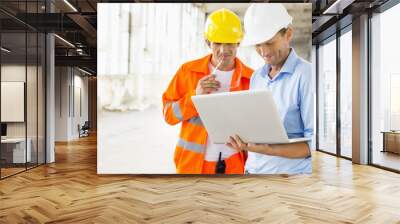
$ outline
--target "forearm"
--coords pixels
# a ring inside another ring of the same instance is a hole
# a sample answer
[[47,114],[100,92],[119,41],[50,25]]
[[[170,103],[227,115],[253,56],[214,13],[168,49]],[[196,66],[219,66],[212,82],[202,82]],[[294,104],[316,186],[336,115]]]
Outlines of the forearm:
[[264,145],[264,147],[261,147],[258,153],[274,156],[278,156],[288,158],[304,158],[309,156],[310,152],[308,144],[304,142],[298,142],[300,143],[282,144],[278,144]]
[[164,106],[163,111],[165,121],[170,124],[173,125],[183,121],[186,120],[190,119],[196,116],[198,116],[198,114],[191,100],[191,96],[194,95],[194,90],[188,92],[182,97],[178,99],[175,99],[171,97],[167,97],[165,93],[163,96],[163,102]]
[[185,70],[183,65],[181,66],[171,81],[166,90],[162,95],[163,107],[163,113],[165,121],[169,124],[174,125],[192,118],[198,116],[198,114],[192,101],[191,98],[195,93],[195,87],[191,83],[191,81],[186,77],[190,75],[190,72]]

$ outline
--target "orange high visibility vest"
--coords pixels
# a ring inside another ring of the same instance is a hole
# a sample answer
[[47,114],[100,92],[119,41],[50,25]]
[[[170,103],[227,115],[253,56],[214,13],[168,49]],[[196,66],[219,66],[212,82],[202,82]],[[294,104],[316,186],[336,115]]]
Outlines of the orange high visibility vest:
[[[199,79],[210,74],[208,65],[211,59],[211,54],[205,57],[183,64],[176,73],[162,97],[163,103],[163,112],[165,121],[172,126],[182,122],[180,134],[175,150],[174,157],[177,173],[182,174],[215,174],[215,170],[216,162],[204,161],[208,133],[204,127],[192,101],[191,96],[195,95],[195,90]],[[245,65],[237,58],[235,58],[235,70],[232,76],[231,87],[230,91],[248,90],[249,83],[253,70]],[[244,166],[247,156],[244,152],[239,152],[225,159],[226,167],[226,174],[244,174]]]

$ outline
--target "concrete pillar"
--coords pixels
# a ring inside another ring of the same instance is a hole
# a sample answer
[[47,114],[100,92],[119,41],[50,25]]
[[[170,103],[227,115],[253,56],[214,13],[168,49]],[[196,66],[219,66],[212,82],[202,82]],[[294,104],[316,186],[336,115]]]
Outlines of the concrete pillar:
[[[55,147],[54,143],[55,127],[55,43],[53,34],[50,33],[46,35],[46,163],[50,163],[55,162]],[[46,12],[54,12],[54,7],[51,1],[46,1]]]
[[352,93],[353,97],[352,104],[352,145],[353,149],[352,154],[352,162],[359,164],[368,164],[368,144],[369,146],[368,137],[368,96],[368,15],[361,15],[361,16],[353,20],[352,29],[352,60],[353,64],[352,69],[353,74],[352,83]]

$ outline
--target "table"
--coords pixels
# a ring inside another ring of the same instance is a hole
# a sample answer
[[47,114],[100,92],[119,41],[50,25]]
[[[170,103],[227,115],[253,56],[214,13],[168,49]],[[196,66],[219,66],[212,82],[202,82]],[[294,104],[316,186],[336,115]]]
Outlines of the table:
[[6,163],[22,163],[31,162],[31,148],[32,142],[30,138],[27,138],[27,146],[26,155],[25,152],[25,138],[7,138],[5,139],[1,139],[1,157],[6,160]]
[[390,152],[398,154],[400,154],[400,131],[384,131],[380,132],[383,133],[383,148],[382,152]]

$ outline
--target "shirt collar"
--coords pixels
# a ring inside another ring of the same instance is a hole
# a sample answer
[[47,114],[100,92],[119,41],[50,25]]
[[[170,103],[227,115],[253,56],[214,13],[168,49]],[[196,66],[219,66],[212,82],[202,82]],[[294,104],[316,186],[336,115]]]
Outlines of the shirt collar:
[[234,67],[232,70],[227,71],[216,69],[215,68],[210,61],[209,65],[208,66],[210,72],[214,70],[215,69],[215,72],[219,74],[225,74],[232,73],[236,70],[235,69]]
[[294,72],[294,70],[298,60],[298,57],[294,49],[292,48],[291,47],[290,52],[286,60],[279,73],[272,79],[268,76],[270,68],[270,66],[269,64],[265,64],[263,67],[262,76],[272,81],[276,80],[282,74],[293,74]]

